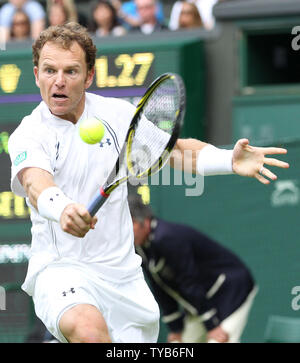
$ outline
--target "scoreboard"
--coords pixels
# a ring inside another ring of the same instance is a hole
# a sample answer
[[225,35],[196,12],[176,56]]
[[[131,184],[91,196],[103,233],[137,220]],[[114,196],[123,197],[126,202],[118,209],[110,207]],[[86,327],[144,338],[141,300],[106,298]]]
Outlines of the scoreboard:
[[[181,136],[187,136],[203,138],[204,97],[204,68],[203,41],[198,34],[185,32],[163,32],[155,36],[133,35],[120,38],[94,39],[98,50],[95,68],[96,72],[93,83],[88,91],[105,96],[124,98],[135,104],[144,93],[149,84],[158,76],[165,72],[175,72],[180,74],[185,81],[187,90],[187,115]],[[29,254],[30,236],[30,212],[23,198],[14,195],[10,189],[10,162],[7,145],[9,137],[20,122],[22,118],[31,113],[41,100],[39,90],[34,81],[31,47],[15,48],[11,44],[6,51],[0,51],[0,160],[1,166],[0,185],[0,283],[13,280],[17,277],[13,275],[8,276],[4,270],[4,265],[26,263]]]

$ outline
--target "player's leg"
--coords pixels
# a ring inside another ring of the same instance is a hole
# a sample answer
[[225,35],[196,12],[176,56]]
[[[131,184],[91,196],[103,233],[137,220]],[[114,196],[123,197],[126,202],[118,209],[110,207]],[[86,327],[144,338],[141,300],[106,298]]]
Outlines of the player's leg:
[[86,341],[98,341],[109,342],[110,338],[103,314],[103,306],[95,295],[93,284],[85,273],[72,265],[64,266],[56,264],[50,266],[38,274],[36,282],[33,297],[36,314],[42,321],[50,333],[54,336],[61,342]]
[[159,308],[142,274],[134,280],[123,283],[107,283],[99,285],[99,296],[107,291],[105,304],[104,309],[106,311],[107,323],[109,325],[112,341],[115,343],[156,343],[159,332]]
[[59,323],[59,327],[61,332],[69,343],[110,343],[111,341],[106,323],[101,313],[95,306],[87,304],[79,304],[67,310],[62,316]]

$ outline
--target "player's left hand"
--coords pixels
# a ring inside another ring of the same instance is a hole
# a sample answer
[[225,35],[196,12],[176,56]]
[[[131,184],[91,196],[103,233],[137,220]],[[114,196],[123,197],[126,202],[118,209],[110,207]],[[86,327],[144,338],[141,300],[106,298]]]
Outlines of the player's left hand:
[[271,180],[276,180],[277,176],[264,166],[266,165],[273,166],[283,168],[289,168],[289,164],[274,158],[269,158],[265,155],[283,154],[287,154],[287,150],[282,148],[270,147],[256,147],[249,145],[249,139],[239,139],[235,145],[233,152],[233,158],[232,162],[233,172],[239,175],[243,176],[254,177],[259,181],[264,184],[269,184]]

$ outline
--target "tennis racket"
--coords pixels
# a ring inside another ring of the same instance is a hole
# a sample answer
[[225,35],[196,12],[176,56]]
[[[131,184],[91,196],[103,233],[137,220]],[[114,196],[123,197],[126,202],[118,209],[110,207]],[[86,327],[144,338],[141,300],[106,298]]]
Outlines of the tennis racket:
[[185,111],[185,104],[186,100],[184,83],[179,75],[170,73],[166,73],[157,78],[149,87],[138,104],[136,110],[129,127],[126,137],[115,166],[109,175],[105,183],[98,191],[96,195],[89,205],[88,210],[91,216],[94,216],[107,199],[113,190],[123,183],[132,178],[136,180],[145,178],[159,171],[165,164],[168,160],[171,152],[179,136],[183,122]]

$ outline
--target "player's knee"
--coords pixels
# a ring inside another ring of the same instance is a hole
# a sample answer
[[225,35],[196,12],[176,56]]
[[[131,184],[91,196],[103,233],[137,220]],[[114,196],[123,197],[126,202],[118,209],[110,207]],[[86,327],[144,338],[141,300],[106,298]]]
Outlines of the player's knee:
[[108,330],[107,326],[101,314],[95,307],[91,306],[78,306],[65,313],[62,317],[60,321],[60,328],[62,333],[65,337],[70,343],[110,343],[111,341]]

